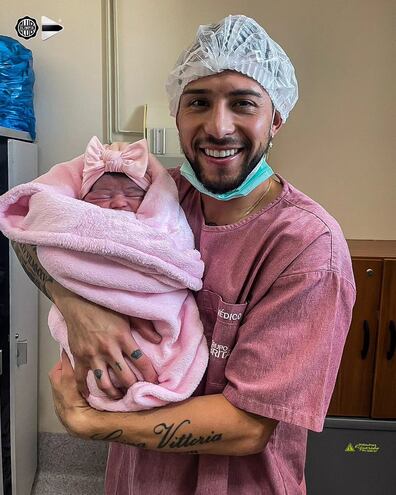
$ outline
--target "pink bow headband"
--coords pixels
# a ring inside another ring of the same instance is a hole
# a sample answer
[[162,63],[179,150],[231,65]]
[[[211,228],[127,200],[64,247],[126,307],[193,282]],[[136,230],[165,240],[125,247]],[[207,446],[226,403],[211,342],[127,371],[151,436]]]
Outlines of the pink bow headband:
[[81,200],[89,192],[94,184],[101,176],[107,172],[112,172],[123,173],[127,176],[146,192],[152,182],[145,177],[148,161],[148,149],[146,140],[141,140],[131,144],[123,152],[110,150],[103,145],[95,135],[89,142],[84,155],[84,164],[82,182],[80,194]]

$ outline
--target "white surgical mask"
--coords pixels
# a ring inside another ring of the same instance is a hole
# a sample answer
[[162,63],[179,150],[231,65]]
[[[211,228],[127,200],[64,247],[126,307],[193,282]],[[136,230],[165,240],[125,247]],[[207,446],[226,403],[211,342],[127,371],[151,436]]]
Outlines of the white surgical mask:
[[221,201],[228,201],[235,198],[246,196],[258,186],[274,174],[273,171],[266,161],[265,157],[263,157],[242,183],[236,188],[225,193],[213,193],[207,190],[203,184],[198,179],[189,162],[184,162],[179,172],[198,190],[202,193],[212,197]]

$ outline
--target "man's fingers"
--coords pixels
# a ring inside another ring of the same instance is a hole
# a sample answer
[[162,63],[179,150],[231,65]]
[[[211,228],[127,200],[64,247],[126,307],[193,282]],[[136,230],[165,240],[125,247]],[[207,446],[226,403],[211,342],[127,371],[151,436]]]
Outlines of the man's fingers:
[[78,390],[83,397],[86,398],[89,396],[89,390],[87,386],[87,376],[89,369],[85,366],[81,365],[80,363],[76,361],[75,363],[75,367],[74,372]]
[[62,366],[61,360],[59,360],[48,373],[49,379],[51,383],[52,384],[56,382],[60,379],[61,376]]
[[[133,364],[140,372],[143,376],[143,380],[153,383],[158,383],[158,376],[149,359],[139,347],[132,335],[130,335],[124,341],[122,349],[123,353],[127,356]],[[156,336],[155,343],[151,338],[151,342],[158,344],[161,339],[160,335],[155,330],[151,321],[145,320],[135,317],[130,317],[131,323],[136,331],[143,337],[145,332],[151,335],[151,337]],[[149,340],[147,336],[147,340]]]
[[62,374],[66,376],[72,376],[74,375],[74,371],[69,358],[65,351],[63,349],[61,356],[61,364]]
[[117,377],[119,381],[123,387],[128,388],[132,386],[138,380],[130,368],[125,361],[123,356],[121,355],[111,363],[113,372]]
[[143,352],[141,349],[136,347],[135,349],[129,352],[129,357],[136,368],[143,374],[144,380],[153,383],[158,383],[158,377],[149,359]]
[[115,387],[112,382],[109,375],[107,365],[104,361],[94,361],[92,369],[98,388],[101,390],[109,397],[116,400],[122,398],[122,394],[120,390]]
[[147,320],[136,317],[130,316],[130,321],[131,327],[135,330],[144,338],[150,342],[154,344],[160,343],[162,339],[160,335],[156,330],[152,322]]

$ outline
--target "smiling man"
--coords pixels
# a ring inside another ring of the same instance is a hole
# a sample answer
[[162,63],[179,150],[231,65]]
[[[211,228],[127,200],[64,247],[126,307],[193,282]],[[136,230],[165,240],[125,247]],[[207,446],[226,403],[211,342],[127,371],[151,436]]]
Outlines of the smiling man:
[[[187,161],[179,168],[171,171],[179,189],[180,201],[195,235],[196,245],[205,263],[203,287],[196,298],[210,349],[210,359],[205,377],[192,397],[184,402],[149,411],[122,414],[95,411],[89,407],[77,390],[83,391],[86,369],[103,367],[103,379],[99,386],[110,395],[117,393],[108,380],[107,366],[113,368],[122,384],[128,385],[124,357],[134,345],[127,322],[120,316],[73,295],[49,278],[45,282],[46,291],[59,308],[67,322],[70,346],[76,360],[76,375],[65,356],[50,374],[57,414],[70,433],[83,437],[111,441],[106,480],[106,495],[214,495],[262,495],[305,494],[304,468],[307,430],[321,431],[334,385],[355,297],[355,285],[347,246],[339,225],[323,208],[272,171],[266,159],[273,138],[286,120],[297,99],[297,85],[292,64],[284,52],[255,21],[243,16],[229,16],[217,24],[200,27],[193,45],[180,56],[167,84],[171,113],[175,116],[181,142]],[[140,356],[135,365],[145,368],[144,356]],[[20,249],[21,263],[28,264]],[[114,362],[121,363],[120,369],[114,368]]]
[[270,141],[282,122],[278,112],[275,130],[272,126],[275,115],[275,110],[267,93],[257,82],[244,75],[229,70],[216,75],[203,78],[189,83],[182,93],[176,118],[177,126],[180,132],[180,140],[185,154],[199,181],[210,191],[216,193],[224,193],[234,189],[242,183],[268,151]]
[[[218,74],[201,78],[189,83],[182,92],[176,117],[182,148],[188,161],[181,168],[181,174],[195,186],[202,194],[201,198],[207,223],[218,224],[231,224],[262,207],[265,195],[267,203],[280,192],[281,186],[271,177],[272,171],[265,160],[273,138],[278,131],[282,123],[281,115],[275,109],[267,92],[259,83],[249,77],[234,71],[226,70]],[[273,186],[272,195],[270,190]]]

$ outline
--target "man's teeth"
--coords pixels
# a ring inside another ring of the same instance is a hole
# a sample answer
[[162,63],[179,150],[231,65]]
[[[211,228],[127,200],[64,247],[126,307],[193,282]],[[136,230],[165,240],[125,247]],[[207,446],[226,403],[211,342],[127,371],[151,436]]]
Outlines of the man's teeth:
[[209,149],[204,149],[205,154],[209,156],[217,158],[221,158],[236,155],[234,154],[238,153],[239,149],[218,150]]

